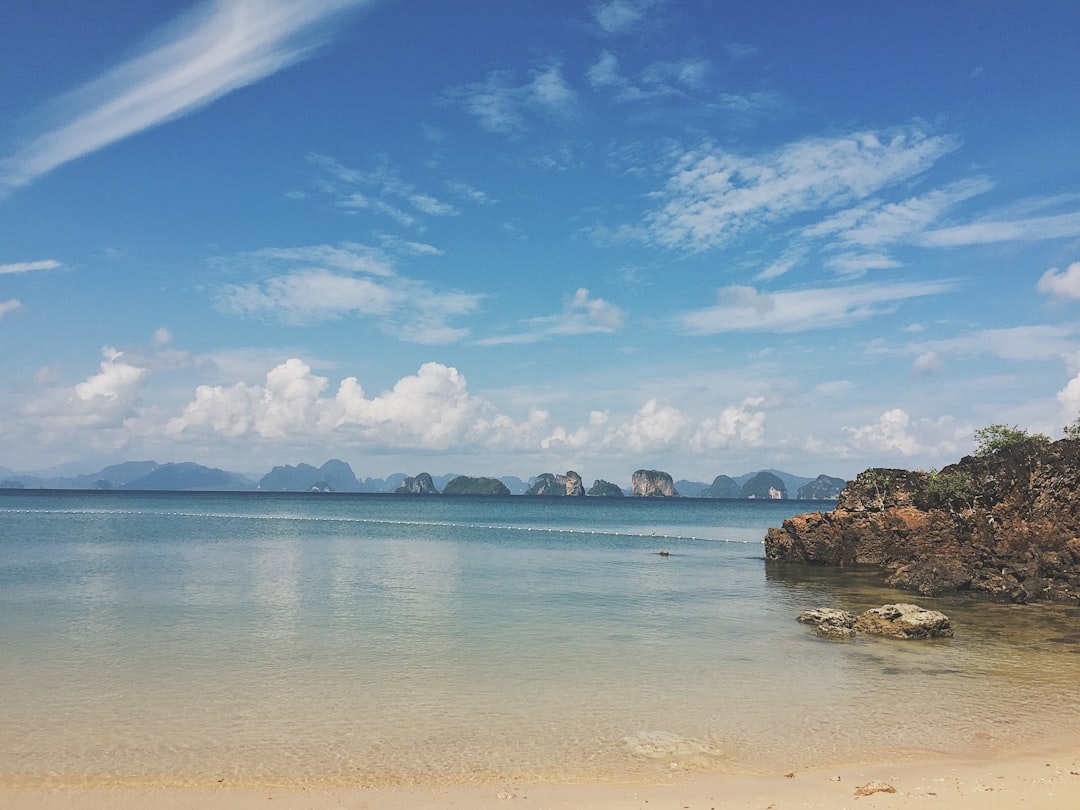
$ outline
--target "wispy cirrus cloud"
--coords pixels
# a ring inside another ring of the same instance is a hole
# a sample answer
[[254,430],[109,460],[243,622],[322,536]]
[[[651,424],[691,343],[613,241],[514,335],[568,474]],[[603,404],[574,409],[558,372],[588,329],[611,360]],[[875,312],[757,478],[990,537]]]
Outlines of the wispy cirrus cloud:
[[627,34],[642,25],[648,18],[648,14],[652,8],[659,5],[658,0],[608,0],[590,5],[589,10],[595,22],[605,35],[612,36]]
[[577,92],[563,79],[561,65],[554,63],[530,70],[530,81],[516,85],[514,72],[505,70],[492,71],[483,81],[451,88],[446,95],[449,99],[459,102],[465,111],[474,117],[482,128],[494,133],[516,135],[525,132],[529,127],[529,118],[537,115],[564,123],[574,120],[577,116]]
[[1037,241],[1061,238],[1072,238],[1080,236],[1080,211],[1068,213],[1014,220],[985,221],[928,231],[919,238],[918,243],[926,247],[954,247],[1015,241]]
[[948,292],[956,286],[948,280],[886,284],[867,284],[766,293],[747,286],[733,286],[719,290],[717,304],[685,313],[677,317],[677,322],[687,334],[705,335],[742,331],[764,331],[786,333],[844,326],[893,311],[904,301]]
[[9,274],[19,274],[31,272],[57,269],[63,266],[60,261],[50,259],[27,262],[21,262],[5,264],[0,265],[0,275]]
[[916,125],[889,132],[860,131],[840,136],[802,139],[761,155],[745,155],[726,151],[709,142],[678,157],[663,188],[655,193],[661,204],[646,217],[652,239],[662,245],[694,252],[726,245],[747,233],[802,213],[836,208],[865,198],[884,188],[921,174],[945,155],[959,148],[959,139],[948,135],[929,135]]
[[350,213],[365,210],[388,217],[401,225],[419,230],[424,230],[424,216],[443,217],[457,216],[460,212],[458,208],[404,180],[399,170],[383,156],[376,156],[373,167],[366,169],[357,169],[345,166],[334,158],[326,155],[311,153],[306,159],[320,171],[319,188],[334,197],[339,208]]
[[626,313],[617,306],[601,298],[591,298],[588,289],[579,288],[559,314],[532,318],[524,322],[523,329],[515,333],[484,338],[476,341],[478,345],[492,346],[496,345],[536,343],[554,337],[617,332],[625,325]]
[[301,3],[278,0],[207,0],[169,25],[143,52],[57,101],[54,127],[35,135],[22,149],[0,161],[0,196],[25,185],[60,166],[154,126],[190,114],[237,89],[245,87],[312,56],[329,35],[329,24],[346,11],[372,4],[376,0],[307,0]]

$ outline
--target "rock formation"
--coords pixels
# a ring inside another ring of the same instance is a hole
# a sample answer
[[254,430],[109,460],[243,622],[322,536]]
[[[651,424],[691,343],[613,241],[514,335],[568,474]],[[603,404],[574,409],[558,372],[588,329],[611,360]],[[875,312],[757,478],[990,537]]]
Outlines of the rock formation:
[[587,494],[590,496],[601,497],[624,497],[625,495],[621,488],[614,484],[602,479],[596,479]]
[[574,497],[579,496],[584,496],[585,492],[582,480],[579,474],[573,470],[569,470],[564,477],[565,495]]
[[632,495],[638,497],[677,497],[678,493],[675,489],[671,475],[663,471],[642,469],[634,472],[632,476]]
[[765,539],[766,560],[850,566],[876,566],[890,572],[886,583],[930,595],[959,590],[981,591],[1000,601],[1024,602],[1047,600],[1080,604],[1080,440],[1062,440],[1051,444],[1033,437],[984,456],[967,457],[937,473],[874,468],[865,471],[843,489],[834,511],[803,514],[784,521],[781,528],[770,528]]
[[782,479],[770,472],[763,471],[756,474],[744,483],[741,489],[742,497],[753,499],[771,499],[778,500],[787,498],[786,486]]
[[797,498],[801,500],[837,500],[846,483],[843,479],[837,478],[822,474],[812,481],[800,487],[797,492]]
[[705,489],[702,493],[703,497],[736,499],[743,498],[742,489],[734,479],[726,475],[717,475],[710,486]]
[[497,479],[486,477],[474,477],[461,475],[453,479],[446,484],[443,491],[443,495],[511,495],[510,490],[505,484]]
[[572,470],[563,475],[556,475],[549,473],[543,473],[535,477],[525,493],[526,495],[543,496],[584,496],[585,493],[580,475]]
[[857,616],[842,610],[829,608],[808,610],[796,617],[799,622],[814,625],[817,635],[827,638],[848,639],[859,633],[903,639],[917,639],[951,637],[953,633],[950,620],[942,613],[911,604],[890,604],[868,610]]
[[438,494],[438,491],[433,481],[432,477],[429,473],[423,472],[415,477],[408,477],[395,491],[396,494],[418,494],[429,495]]

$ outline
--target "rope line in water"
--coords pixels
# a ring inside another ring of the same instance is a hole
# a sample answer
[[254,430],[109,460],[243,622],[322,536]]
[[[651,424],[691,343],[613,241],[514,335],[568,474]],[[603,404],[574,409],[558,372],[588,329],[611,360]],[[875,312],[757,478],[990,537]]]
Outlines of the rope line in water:
[[580,529],[549,527],[536,527],[439,521],[416,521],[369,518],[278,515],[252,515],[221,513],[180,512],[174,511],[157,513],[134,510],[31,510],[4,509],[0,514],[154,515],[172,517],[254,520],[272,520],[352,523],[378,525],[413,526],[480,529],[488,530],[600,536],[661,539],[749,544],[749,540],[735,540],[726,538],[719,540],[704,537],[670,534],[625,532],[601,529]]

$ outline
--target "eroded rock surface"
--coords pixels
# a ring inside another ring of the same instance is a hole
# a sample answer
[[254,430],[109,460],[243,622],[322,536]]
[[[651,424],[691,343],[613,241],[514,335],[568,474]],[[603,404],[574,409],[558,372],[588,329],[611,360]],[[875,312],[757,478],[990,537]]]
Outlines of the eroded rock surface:
[[876,468],[865,471],[844,488],[834,510],[798,515],[769,530],[765,539],[766,560],[846,566],[878,566],[889,573],[887,583],[927,595],[966,590],[983,592],[998,600],[1023,603],[1042,599],[1080,604],[1080,440],[1063,440],[1052,443],[1029,439],[986,457],[968,457],[936,473]]
[[825,638],[847,640],[859,633],[903,639],[921,639],[950,637],[954,634],[949,618],[939,611],[929,610],[913,604],[899,603],[870,609],[859,615],[832,608],[819,608],[806,611],[797,617],[797,621],[814,626],[816,634]]

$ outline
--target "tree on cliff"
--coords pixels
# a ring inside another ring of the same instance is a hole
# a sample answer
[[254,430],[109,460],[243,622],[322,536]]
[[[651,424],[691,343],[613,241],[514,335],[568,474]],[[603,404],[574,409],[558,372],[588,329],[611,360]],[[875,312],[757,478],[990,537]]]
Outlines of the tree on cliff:
[[1042,442],[1049,443],[1050,439],[1044,434],[1031,434],[1015,425],[995,424],[974,431],[977,444],[975,453],[976,457],[987,457],[993,455],[999,451],[1029,439],[1033,439]]

